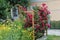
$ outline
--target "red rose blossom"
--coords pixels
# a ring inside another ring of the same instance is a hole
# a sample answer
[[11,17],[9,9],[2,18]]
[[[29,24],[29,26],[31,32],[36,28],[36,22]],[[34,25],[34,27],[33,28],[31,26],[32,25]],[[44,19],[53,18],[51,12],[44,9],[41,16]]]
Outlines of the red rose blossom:
[[49,29],[51,27],[50,24],[47,23],[46,25]]

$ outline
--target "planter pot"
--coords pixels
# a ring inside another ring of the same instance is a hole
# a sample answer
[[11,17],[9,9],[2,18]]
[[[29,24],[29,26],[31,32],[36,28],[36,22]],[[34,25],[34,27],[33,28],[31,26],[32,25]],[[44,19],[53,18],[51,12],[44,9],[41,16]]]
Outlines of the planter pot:
[[47,36],[43,36],[43,37],[36,39],[39,40],[46,40],[47,38]]

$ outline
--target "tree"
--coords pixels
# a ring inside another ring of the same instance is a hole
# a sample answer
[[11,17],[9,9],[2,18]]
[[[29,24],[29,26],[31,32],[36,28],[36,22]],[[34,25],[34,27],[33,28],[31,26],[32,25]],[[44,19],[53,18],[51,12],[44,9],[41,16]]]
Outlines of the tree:
[[11,7],[16,5],[17,4],[18,4],[24,7],[28,7],[30,3],[29,2],[31,1],[27,0],[0,0],[0,18],[5,19],[6,19],[8,15],[9,18],[10,14],[10,11],[9,11]]
[[11,7],[9,5],[9,3],[8,3],[4,0],[0,0],[0,18],[2,19],[6,19],[8,14],[9,14],[8,10],[10,9],[7,8]]
[[13,5],[20,4],[21,6],[28,7],[30,3],[29,2],[31,1],[27,0],[5,0],[8,2],[12,5],[15,6]]

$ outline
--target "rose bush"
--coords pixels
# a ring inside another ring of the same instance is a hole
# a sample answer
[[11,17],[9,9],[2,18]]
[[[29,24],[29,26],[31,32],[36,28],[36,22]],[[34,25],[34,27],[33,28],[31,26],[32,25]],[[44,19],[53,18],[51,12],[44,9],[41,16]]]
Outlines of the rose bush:
[[[36,39],[41,37],[44,36],[45,30],[48,28],[50,28],[50,24],[48,24],[48,18],[49,20],[48,16],[50,13],[50,12],[47,8],[49,7],[45,6],[47,5],[43,3],[41,6],[37,6],[33,7],[34,13],[34,25],[35,29],[34,27],[35,31],[35,37]],[[31,13],[27,12],[26,15],[26,20],[25,18],[26,21],[24,27],[27,28],[32,27],[32,17],[33,15]]]

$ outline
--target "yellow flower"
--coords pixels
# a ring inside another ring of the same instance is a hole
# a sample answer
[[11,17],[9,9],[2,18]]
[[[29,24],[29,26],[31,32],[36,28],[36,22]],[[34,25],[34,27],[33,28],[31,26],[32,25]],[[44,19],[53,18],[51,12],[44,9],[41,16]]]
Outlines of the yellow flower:
[[7,27],[3,27],[4,31],[6,28]]
[[5,24],[3,24],[2,27],[5,27]]
[[0,30],[8,31],[12,28],[9,27],[0,27]]

